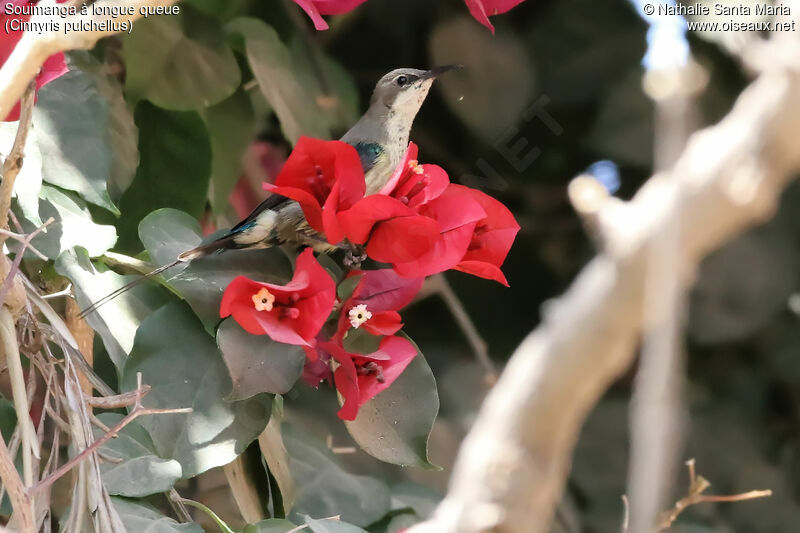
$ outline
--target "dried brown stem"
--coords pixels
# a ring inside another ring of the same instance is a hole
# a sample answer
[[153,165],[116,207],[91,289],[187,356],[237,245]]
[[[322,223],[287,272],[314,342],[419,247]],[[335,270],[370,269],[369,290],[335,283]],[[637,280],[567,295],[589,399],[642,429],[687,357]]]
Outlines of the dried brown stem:
[[696,475],[695,470],[694,460],[689,460],[686,464],[689,469],[690,481],[688,494],[676,502],[673,508],[661,514],[658,524],[657,531],[663,531],[669,529],[683,511],[691,506],[703,503],[730,503],[762,498],[772,496],[772,490],[755,490],[744,493],[729,495],[705,495],[702,493],[712,485],[705,478]]
[[[13,145],[8,155],[5,159],[2,167],[3,179],[0,185],[0,228],[8,229],[8,214],[15,181],[22,167],[24,156],[24,149],[31,123],[35,91],[35,84],[29,80],[22,99],[19,124]],[[0,235],[0,245],[7,239],[6,235]],[[6,116],[7,112],[1,116]]]
[[141,383],[141,373],[137,373],[138,382],[135,394],[134,406],[130,413],[106,433],[82,451],[49,475],[35,484],[29,489],[28,494],[32,496],[41,490],[48,487],[95,451],[109,440],[114,437],[126,426],[140,416],[170,414],[182,414],[194,412],[192,408],[157,409],[153,408],[144,408],[141,404],[141,399],[145,393],[145,389]]

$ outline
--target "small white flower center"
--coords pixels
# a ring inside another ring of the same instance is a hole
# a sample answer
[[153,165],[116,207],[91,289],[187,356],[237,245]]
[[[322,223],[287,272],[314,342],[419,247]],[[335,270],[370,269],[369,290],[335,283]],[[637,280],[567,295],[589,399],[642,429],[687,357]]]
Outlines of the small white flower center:
[[367,304],[360,304],[350,309],[348,315],[351,326],[356,329],[357,329],[363,324],[372,318],[372,314],[367,308]]
[[273,305],[275,301],[275,296],[271,293],[265,288],[261,288],[257,293],[252,296],[252,300],[257,311],[270,311],[273,309]]

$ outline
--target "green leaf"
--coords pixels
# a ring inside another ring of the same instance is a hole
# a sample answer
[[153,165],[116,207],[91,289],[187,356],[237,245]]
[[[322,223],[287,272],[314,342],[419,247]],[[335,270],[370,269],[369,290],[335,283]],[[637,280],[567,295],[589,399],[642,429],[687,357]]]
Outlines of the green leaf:
[[77,69],[68,72],[40,89],[32,120],[31,140],[38,145],[42,158],[42,173],[44,181],[78,193],[88,202],[102,207],[118,215],[118,210],[111,200],[107,190],[107,181],[111,173],[112,151],[107,135],[107,125],[109,121],[109,106],[98,91],[91,76]]
[[193,523],[181,524],[172,519],[165,516],[148,504],[141,502],[119,497],[111,497],[112,502],[128,533],[138,533],[142,532],[153,533],[204,533],[203,529],[199,524]]
[[350,353],[366,355],[371,354],[378,350],[380,343],[383,339],[383,336],[378,336],[367,333],[363,327],[357,329],[351,328],[348,329],[342,342],[343,348]]
[[[95,224],[85,204],[72,193],[68,193],[44,184],[41,191],[42,198],[39,207],[39,217],[43,220],[53,217],[56,221],[34,238],[32,244],[47,257],[55,259],[64,251],[77,246],[85,248],[91,257],[95,257],[101,255],[115,244],[117,238],[114,226]],[[21,223],[26,234],[38,227],[31,221],[24,219]],[[13,249],[17,244],[9,243]]]
[[358,275],[354,275],[342,281],[337,287],[337,295],[339,299],[343,302],[350,298],[357,287],[359,283],[363,277],[363,273]]
[[[142,321],[154,311],[166,302],[163,293],[151,284],[142,284],[118,296],[86,317],[87,322],[101,337],[109,356],[120,373],[133,347],[135,334]],[[56,272],[70,279],[76,290],[76,296],[79,306],[84,309],[108,294],[134,280],[140,276],[123,276],[109,270],[100,273],[91,262],[85,250],[80,247],[62,253],[55,262]]]
[[290,44],[290,48],[294,73],[298,80],[317,103],[329,129],[336,131],[346,131],[358,120],[360,112],[360,99],[357,87],[348,71],[333,59],[326,55],[319,49],[311,49],[304,39],[295,37]]
[[419,353],[400,376],[390,387],[362,406],[355,421],[345,423],[350,434],[364,451],[382,461],[403,466],[416,466],[434,470],[440,468],[429,462],[427,448],[429,436],[439,408],[439,400],[435,379],[423,355]]
[[296,531],[297,526],[291,522],[281,519],[267,519],[254,524],[247,525],[243,530],[242,533],[287,533],[291,531]]
[[381,519],[390,510],[390,500],[388,487],[381,481],[372,477],[352,475],[340,468],[333,453],[312,437],[293,426],[284,423],[282,430],[285,444],[291,458],[290,465],[292,475],[297,485],[297,494],[290,518],[300,518],[304,515],[325,517],[339,515],[344,521],[364,527]]
[[197,113],[166,111],[145,102],[140,102],[135,109],[135,120],[140,132],[139,148],[141,159],[133,184],[124,194],[120,203],[123,215],[118,226],[120,230],[119,248],[126,250],[140,250],[137,234],[138,223],[148,214],[158,208],[170,207],[182,210],[199,219],[203,213],[207,199],[207,193],[211,170],[211,143],[204,123]]
[[305,518],[305,523],[309,526],[309,530],[313,533],[366,533],[366,531],[359,527],[334,519],[313,519],[307,515]]
[[[168,270],[164,275],[170,285],[187,300],[202,321],[208,331],[213,333],[219,321],[219,305],[225,288],[238,275],[243,275],[255,280],[276,283],[286,283],[291,277],[290,265],[284,254],[278,249],[263,250],[231,250],[194,260],[189,265],[182,264]],[[200,227],[196,220],[184,213],[171,209],[162,209],[148,215],[141,223],[139,230],[140,236],[155,266],[160,266],[173,262],[178,254],[197,246],[201,243]]]
[[226,44],[217,20],[184,6],[179,15],[150,17],[137,21],[130,36],[123,37],[123,55],[126,67],[126,91],[133,100],[146,99],[163,108],[183,111],[203,108],[218,103],[234,93],[241,81],[241,74],[233,52]]
[[302,81],[295,75],[292,54],[271,26],[255,18],[237,18],[226,25],[226,31],[231,35],[240,35],[244,40],[244,47],[250,66],[262,92],[275,111],[285,136],[294,144],[301,135],[325,139],[331,136],[324,114],[310,92],[304,87]]
[[106,74],[104,66],[89,53],[82,51],[73,51],[68,54],[69,68],[79,68],[90,76],[94,87],[107,107],[107,117],[105,135],[110,150],[111,160],[110,174],[108,178],[108,191],[112,199],[118,200],[133,181],[139,161],[138,142],[138,130],[124,97],[122,85],[115,79]]
[[205,110],[204,117],[210,136],[212,149],[212,164],[210,198],[213,211],[217,214],[224,213],[229,206],[229,197],[239,179],[242,158],[249,143],[253,139],[255,125],[254,112],[250,99],[244,91],[239,90],[229,98]]
[[152,416],[140,419],[141,425],[150,433],[159,456],[176,459],[182,464],[184,478],[192,477],[214,467],[227,464],[239,455],[264,429],[269,418],[271,398],[265,395],[238,402],[226,402],[224,398],[232,388],[224,364],[214,342],[188,307],[182,303],[174,303],[163,307],[145,320],[137,332],[133,350],[125,366],[121,382],[123,390],[135,390],[137,372],[143,373],[143,382],[153,387],[143,401],[143,406],[153,408],[193,408],[193,413]]
[[141,132],[139,148],[143,156],[133,185],[123,198],[123,216],[135,219],[137,224],[142,217],[157,208],[165,206],[179,208],[199,218],[204,211],[207,187],[211,169],[210,139],[204,123],[198,114],[191,112],[172,112],[161,109],[143,101],[136,107],[135,120]]
[[421,519],[426,519],[431,515],[442,498],[442,496],[426,486],[417,483],[409,482],[401,482],[390,487],[391,493],[392,508],[397,510],[410,509]]
[[6,443],[8,442],[12,435],[16,426],[17,420],[15,406],[0,393],[0,434]]
[[301,347],[276,342],[265,335],[253,335],[244,331],[232,318],[222,322],[217,332],[217,344],[222,352],[233,386],[229,400],[242,400],[261,393],[283,394],[290,390],[301,375],[305,361],[305,354]]
[[[132,497],[141,497],[169,490],[182,475],[181,465],[173,459],[163,459],[156,454],[155,447],[149,434],[137,421],[133,421],[120,431],[117,437],[106,442],[99,450],[112,461],[102,461],[100,466],[103,483],[109,494]],[[104,413],[97,416],[107,427],[113,427],[124,417],[116,413]],[[93,431],[96,439],[105,434],[103,429],[95,427]]]
[[[32,141],[26,143],[24,154],[24,161],[14,185],[13,191],[17,198],[17,202],[24,217],[31,221],[36,226],[40,226],[42,222],[39,216],[39,197],[42,185],[42,167],[41,154],[37,144]],[[0,122],[0,152],[7,154],[11,151],[19,124],[18,122]]]

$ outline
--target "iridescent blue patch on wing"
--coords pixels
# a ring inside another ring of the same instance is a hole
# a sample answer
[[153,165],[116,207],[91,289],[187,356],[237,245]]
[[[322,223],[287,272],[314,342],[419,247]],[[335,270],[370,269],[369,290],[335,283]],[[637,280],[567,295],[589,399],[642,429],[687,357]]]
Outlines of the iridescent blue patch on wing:
[[384,151],[382,145],[375,143],[358,143],[354,145],[359,155],[361,162],[363,171],[366,173],[372,168],[373,168]]

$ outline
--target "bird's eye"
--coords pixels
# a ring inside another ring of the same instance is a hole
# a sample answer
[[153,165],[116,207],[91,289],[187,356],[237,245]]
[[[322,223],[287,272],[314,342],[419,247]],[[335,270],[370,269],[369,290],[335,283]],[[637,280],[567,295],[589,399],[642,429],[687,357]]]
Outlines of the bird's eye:
[[409,80],[407,76],[402,75],[397,78],[396,82],[398,86],[402,87],[408,84]]

